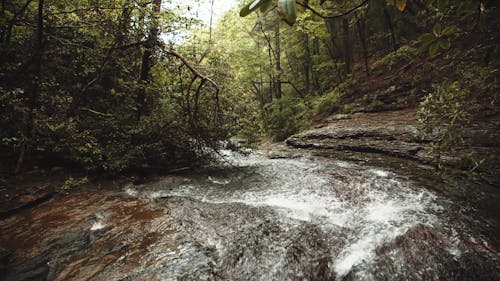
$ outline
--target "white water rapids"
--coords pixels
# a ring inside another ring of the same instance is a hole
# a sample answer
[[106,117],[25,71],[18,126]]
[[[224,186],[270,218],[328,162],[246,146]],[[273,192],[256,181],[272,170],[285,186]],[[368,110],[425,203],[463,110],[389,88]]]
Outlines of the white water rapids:
[[[500,256],[497,250],[498,230],[495,226],[495,217],[479,211],[476,203],[429,191],[434,187],[456,189],[472,183],[463,179],[447,182],[427,169],[381,156],[375,162],[371,155],[361,154],[356,160],[342,161],[331,157],[311,156],[308,151],[285,151],[284,159],[269,159],[264,152],[252,152],[247,157],[226,151],[218,163],[179,175],[164,176],[152,183],[136,186],[129,184],[94,190],[83,190],[58,197],[0,221],[0,281],[56,280],[61,281],[74,280],[131,281],[135,280],[168,281],[271,281],[444,280],[500,280]],[[483,193],[486,187],[479,183],[476,190],[478,202],[493,204],[500,198],[494,191]]]
[[[246,156],[225,152],[226,164],[230,171],[219,171],[215,169],[197,178],[186,178],[181,184],[159,183],[151,189],[139,195],[137,189],[126,189],[127,193],[132,196],[143,196],[151,199],[163,197],[188,198],[199,202],[208,203],[211,208],[221,208],[220,212],[226,212],[223,206],[237,203],[245,206],[254,207],[275,213],[282,230],[286,232],[303,225],[312,225],[319,227],[328,240],[338,240],[337,246],[327,250],[331,258],[329,265],[334,272],[336,279],[340,280],[357,266],[356,280],[375,280],[372,268],[377,259],[377,249],[416,226],[437,227],[442,223],[436,215],[442,210],[440,203],[445,202],[426,190],[413,186],[410,181],[391,172],[379,168],[364,166],[343,161],[305,157],[294,159],[269,159],[257,153]],[[225,253],[227,244],[245,242],[232,240],[228,236],[214,234],[207,239],[216,247],[219,255]],[[260,274],[252,276],[253,280],[280,280],[280,269],[264,267]],[[275,268],[283,265],[286,253],[281,242],[270,241],[269,246],[281,248],[281,257],[273,261]],[[237,222],[241,220],[251,221],[255,219],[251,213],[248,217],[235,220],[232,231],[238,231]],[[448,250],[456,255],[460,255],[460,250],[452,243]]]

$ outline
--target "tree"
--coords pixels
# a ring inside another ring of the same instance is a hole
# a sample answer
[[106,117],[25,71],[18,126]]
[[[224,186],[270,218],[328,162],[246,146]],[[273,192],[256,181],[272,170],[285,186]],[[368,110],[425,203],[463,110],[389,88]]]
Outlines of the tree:
[[[158,20],[159,14],[161,10],[161,0],[154,0],[151,15],[149,22],[149,32],[148,36],[144,45],[144,49],[142,57],[139,79],[139,84],[144,86],[148,82],[150,71],[153,65],[153,53],[158,43],[159,24]],[[146,96],[145,87],[140,87],[137,95],[138,111],[138,120],[141,117],[145,110],[146,104]]]
[[[160,12],[161,0],[73,1],[16,0],[1,2],[0,39],[0,102],[0,151],[6,160],[4,164],[19,172],[37,165],[62,165],[77,167],[96,172],[117,173],[128,170],[184,165],[188,162],[201,160],[200,148],[207,146],[216,148],[219,140],[225,137],[225,132],[220,123],[219,86],[179,52],[160,40],[159,34],[192,27],[196,21],[170,10]],[[189,104],[194,110],[187,121],[184,101],[176,94],[190,92]],[[196,87],[186,90],[185,77],[195,77]],[[175,89],[176,93],[172,93],[167,89]]]

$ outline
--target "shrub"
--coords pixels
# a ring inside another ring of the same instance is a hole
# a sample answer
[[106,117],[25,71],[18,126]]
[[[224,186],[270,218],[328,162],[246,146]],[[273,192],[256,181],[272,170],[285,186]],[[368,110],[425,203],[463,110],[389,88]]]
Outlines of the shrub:
[[275,100],[265,108],[268,110],[270,118],[269,123],[269,133],[275,140],[280,141],[285,140],[289,136],[296,133],[307,125],[307,109],[302,100],[294,98],[283,97],[283,98]]
[[76,179],[72,177],[69,177],[64,183],[61,189],[67,191],[85,184],[89,182],[87,177],[84,177],[80,179]]
[[465,89],[461,88],[457,81],[449,85],[438,85],[433,92],[428,94],[424,99],[419,108],[419,129],[422,139],[428,138],[431,139],[431,152],[435,162],[439,168],[443,167],[442,158],[443,153],[450,151],[455,146],[463,143],[463,137],[461,128],[463,123],[467,120],[467,114],[464,103],[466,96],[470,93]]
[[410,61],[414,58],[417,51],[417,49],[407,45],[405,45],[400,47],[397,51],[391,53],[380,59],[373,64],[373,68],[377,68],[381,66],[389,67],[387,69],[391,70],[393,66],[394,66],[402,62],[406,62]]
[[373,110],[377,110],[381,109],[381,108],[384,104],[383,102],[377,99],[374,99],[371,103],[370,105]]
[[341,108],[339,104],[340,95],[337,89],[334,89],[326,94],[317,98],[313,101],[313,107],[312,112],[314,116],[325,117],[341,109]]

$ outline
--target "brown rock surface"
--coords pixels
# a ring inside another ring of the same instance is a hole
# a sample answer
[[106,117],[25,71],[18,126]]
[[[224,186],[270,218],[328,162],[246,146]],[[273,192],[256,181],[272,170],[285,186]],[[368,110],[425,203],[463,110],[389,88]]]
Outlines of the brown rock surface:
[[[403,110],[368,113],[357,113],[348,118],[330,118],[323,124],[314,128],[292,136],[285,141],[287,145],[295,147],[306,148],[327,149],[377,153],[412,159],[425,163],[431,163],[433,158],[429,153],[431,139],[422,139],[419,135],[416,108]],[[488,158],[493,165],[493,171],[498,171],[499,167],[498,157],[500,150],[499,142],[500,138],[500,120],[490,120],[486,122],[474,122],[463,128],[464,142],[463,146],[457,147],[454,152],[443,156],[443,160],[449,165],[462,168],[467,167],[468,163],[461,157],[467,153],[474,152],[478,159]]]

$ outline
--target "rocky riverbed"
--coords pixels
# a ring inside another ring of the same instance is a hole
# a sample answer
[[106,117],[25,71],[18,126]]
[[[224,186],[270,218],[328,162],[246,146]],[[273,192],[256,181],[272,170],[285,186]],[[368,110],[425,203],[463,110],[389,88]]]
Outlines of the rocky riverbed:
[[[294,149],[278,146],[271,150],[253,152],[245,156],[226,151],[219,163],[177,176],[166,176],[143,185],[121,184],[99,189],[95,187],[56,195],[48,200],[6,216],[0,220],[0,280],[279,280],[500,280],[498,212],[487,212],[486,202],[498,202],[500,196],[496,189],[469,179],[440,180],[427,166],[381,155],[354,153],[347,159],[316,151]],[[444,191],[465,189],[468,193],[465,198]]]

